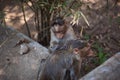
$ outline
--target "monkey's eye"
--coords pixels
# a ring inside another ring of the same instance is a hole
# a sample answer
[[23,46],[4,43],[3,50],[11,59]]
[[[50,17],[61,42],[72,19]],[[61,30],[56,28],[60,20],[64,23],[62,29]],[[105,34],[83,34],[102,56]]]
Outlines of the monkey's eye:
[[75,52],[78,52],[78,49],[75,49]]
[[58,34],[56,33],[64,34],[64,31],[54,31],[54,33],[55,33]]
[[78,48],[75,48],[74,51],[75,54],[78,54],[79,50]]
[[54,22],[53,21],[52,26],[57,25],[61,26],[64,25],[64,21],[59,21],[61,22]]

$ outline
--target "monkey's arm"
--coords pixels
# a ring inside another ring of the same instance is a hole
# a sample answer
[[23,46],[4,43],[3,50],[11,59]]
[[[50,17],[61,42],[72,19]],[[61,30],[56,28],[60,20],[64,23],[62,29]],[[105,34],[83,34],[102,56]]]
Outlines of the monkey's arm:
[[51,35],[49,36],[51,36],[49,49],[50,53],[56,50],[57,46],[59,42],[59,41],[55,36],[55,35],[52,30],[53,29],[50,29]]
[[73,29],[72,26],[67,26],[69,27],[67,31],[65,36],[66,40],[73,40],[77,39],[77,38]]

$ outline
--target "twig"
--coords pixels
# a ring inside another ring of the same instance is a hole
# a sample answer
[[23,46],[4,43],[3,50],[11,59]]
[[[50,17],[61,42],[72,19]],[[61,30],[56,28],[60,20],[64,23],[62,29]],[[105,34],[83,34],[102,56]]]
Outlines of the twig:
[[84,14],[80,11],[80,13],[87,24],[89,27],[90,25],[87,19]]
[[0,48],[7,42],[8,38],[0,44]]
[[84,36],[82,35],[83,33],[83,25],[80,32],[80,37]]
[[[34,8],[32,7],[25,1],[26,5],[34,12],[35,12]],[[32,2],[31,3],[33,6]]]
[[26,26],[28,32],[28,36],[31,38],[30,30],[28,25],[26,19],[24,8],[24,6],[22,2],[21,3],[22,8],[21,6],[23,14],[23,15]]

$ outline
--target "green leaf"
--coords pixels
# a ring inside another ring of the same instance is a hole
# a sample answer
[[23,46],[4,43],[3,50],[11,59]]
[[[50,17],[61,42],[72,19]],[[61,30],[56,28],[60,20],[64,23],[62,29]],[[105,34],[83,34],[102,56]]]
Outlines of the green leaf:
[[54,8],[54,4],[52,4],[50,9],[49,13],[53,13],[52,12]]
[[86,34],[85,33],[84,38],[85,40],[89,40],[90,39],[90,35]]

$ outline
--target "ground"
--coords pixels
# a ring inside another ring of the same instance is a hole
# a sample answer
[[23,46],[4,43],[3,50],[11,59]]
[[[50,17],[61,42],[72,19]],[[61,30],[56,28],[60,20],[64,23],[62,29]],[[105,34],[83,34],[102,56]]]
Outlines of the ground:
[[[92,52],[90,53],[94,53],[94,56],[92,56],[85,58],[83,64],[83,69],[81,70],[85,70],[83,72],[85,71],[85,73],[89,72],[89,71],[99,65],[103,62],[104,62],[104,59],[109,58],[117,52],[119,52],[120,50],[120,13],[120,1],[118,0],[82,0],[85,4],[82,5],[80,9],[84,14],[86,17],[90,25],[91,26],[87,26],[87,25],[82,18],[80,19],[79,24],[80,25],[74,26],[73,27],[78,37],[79,38],[83,39],[87,41],[88,41],[91,46]],[[23,33],[27,35],[26,29],[22,14],[21,9],[17,4],[16,1],[5,0],[1,0],[0,6],[1,10],[5,11],[6,16],[5,17],[6,25],[11,26]],[[30,9],[26,8],[26,12],[28,24],[30,28],[31,32],[31,34],[34,36],[36,34],[34,25],[33,21],[34,19],[34,15]],[[83,29],[82,35],[80,35],[81,30],[82,31],[82,27]],[[14,5],[11,5],[12,4]]]
[[[83,38],[89,41],[89,42],[92,46],[92,50],[95,52],[96,56],[91,57],[87,57],[84,61],[84,70],[89,72],[89,69],[94,68],[103,62],[105,58],[108,58],[114,55],[115,53],[120,51],[120,33],[119,35],[120,29],[120,2],[117,2],[117,3],[113,0],[109,0],[108,2],[103,0],[91,0],[87,1],[87,0],[84,2],[88,4],[83,5],[82,8],[83,13],[85,14],[90,24],[90,26],[87,26],[81,19],[80,22],[80,26],[75,26],[78,28],[75,28],[77,32],[80,32],[79,28],[83,27],[84,28],[83,33]],[[103,52],[103,55],[98,55],[101,54],[102,54]],[[81,33],[77,33],[78,35]],[[100,58],[101,57],[103,58]],[[88,67],[85,67],[86,66]]]

